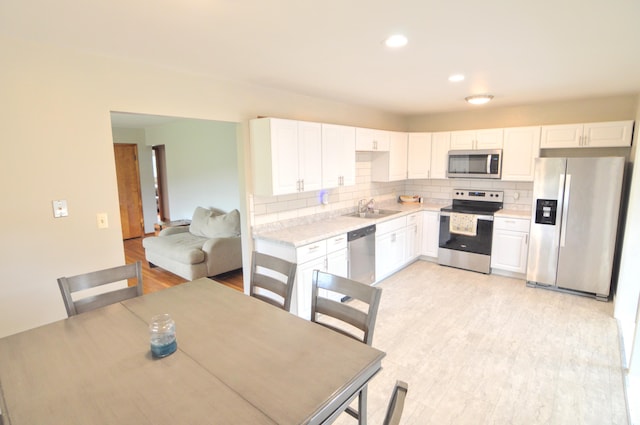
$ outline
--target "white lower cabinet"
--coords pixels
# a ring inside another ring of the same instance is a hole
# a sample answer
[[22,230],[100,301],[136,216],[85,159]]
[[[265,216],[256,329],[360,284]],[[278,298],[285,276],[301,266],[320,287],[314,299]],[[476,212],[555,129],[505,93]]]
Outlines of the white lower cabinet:
[[[348,277],[349,270],[348,266],[349,260],[349,256],[347,246],[347,236],[344,234],[327,240],[326,272],[343,277]],[[345,295],[324,290],[320,290],[320,294],[325,297],[339,302]]]
[[423,226],[422,215],[421,213],[413,213],[406,217],[407,222],[406,229],[406,243],[407,241],[405,263],[411,262],[417,258],[421,254],[422,236],[422,230]]
[[423,211],[423,220],[421,244],[421,255],[431,257],[437,258],[438,254],[439,236],[439,212],[435,211]]
[[[347,237],[345,233],[296,248],[294,246],[260,239],[256,240],[255,247],[257,251],[297,263],[296,277],[292,297],[290,312],[308,320],[311,314],[312,284],[313,270],[319,270],[346,277],[348,273],[348,260]],[[338,300],[342,298],[342,294],[326,293],[327,297]]]
[[380,281],[399,269],[405,264],[406,238],[406,216],[377,224],[375,242],[376,259],[375,263],[376,281]]
[[316,270],[326,271],[326,257],[324,256],[298,265],[296,275],[296,283],[294,287],[290,312],[302,318],[309,320],[311,315],[312,281],[313,271]]
[[499,217],[495,217],[493,233],[491,263],[491,268],[521,274],[526,274],[528,250],[528,244],[530,220],[526,219]]

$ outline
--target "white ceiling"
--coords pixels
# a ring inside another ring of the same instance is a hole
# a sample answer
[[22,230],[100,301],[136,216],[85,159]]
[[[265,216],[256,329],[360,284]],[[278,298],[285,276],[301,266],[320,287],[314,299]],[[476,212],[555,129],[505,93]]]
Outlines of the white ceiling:
[[[462,100],[467,95],[487,92],[496,96],[488,107],[640,92],[640,0],[385,0],[183,0],[175,1],[120,0],[98,1],[76,0],[8,0],[0,2],[0,34],[68,47],[102,55],[127,58],[177,70],[234,79],[309,95],[368,106],[400,114],[422,114],[473,108]],[[392,51],[382,45],[383,38],[398,31],[408,35],[409,43],[404,49]],[[451,73],[464,73],[468,79],[455,85],[446,80]]]

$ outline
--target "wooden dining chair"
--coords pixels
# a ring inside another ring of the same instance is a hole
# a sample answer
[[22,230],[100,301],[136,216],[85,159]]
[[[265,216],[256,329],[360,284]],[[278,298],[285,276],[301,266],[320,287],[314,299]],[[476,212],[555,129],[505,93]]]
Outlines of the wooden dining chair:
[[408,390],[408,384],[403,381],[397,380],[390,399],[383,425],[399,425],[404,407],[405,400]]
[[[69,277],[62,277],[57,279],[64,303],[69,317],[88,311],[138,296],[143,295],[142,276],[142,270],[141,261],[123,266],[115,267]],[[136,285],[112,290],[103,293],[74,300],[72,295],[77,292],[116,282],[136,278]]]
[[[311,320],[321,325],[371,346],[373,338],[373,333],[382,291],[381,289],[346,278],[323,272],[314,269],[312,283],[312,295]],[[358,410],[349,407],[345,410],[348,414],[359,420],[360,425],[366,424],[367,386],[364,386],[358,395]],[[342,294],[353,300],[353,305],[336,301],[321,295],[320,289]]]
[[296,264],[285,260],[262,253],[257,252],[253,252],[249,295],[283,309],[289,312],[291,301],[296,271]]

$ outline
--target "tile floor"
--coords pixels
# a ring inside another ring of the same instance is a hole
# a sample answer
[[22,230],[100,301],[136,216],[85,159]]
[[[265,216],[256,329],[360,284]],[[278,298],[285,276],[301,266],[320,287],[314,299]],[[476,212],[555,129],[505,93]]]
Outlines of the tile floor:
[[[402,425],[533,424],[627,424],[617,325],[612,316],[613,305],[588,298],[540,289],[527,288],[524,281],[493,275],[485,275],[418,261],[379,284],[383,291],[373,342],[374,346],[386,352],[382,370],[369,386],[369,425],[382,424],[389,396],[396,378],[410,383],[402,421]],[[355,420],[343,414],[336,424],[356,424]]]

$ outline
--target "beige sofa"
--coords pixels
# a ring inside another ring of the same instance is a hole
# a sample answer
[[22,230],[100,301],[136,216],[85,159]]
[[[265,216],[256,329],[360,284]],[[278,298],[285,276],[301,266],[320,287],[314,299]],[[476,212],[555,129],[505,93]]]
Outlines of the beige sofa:
[[197,207],[194,212],[190,226],[164,228],[157,236],[143,239],[143,246],[145,250],[145,256],[151,267],[157,266],[189,280],[216,275],[243,267],[242,260],[240,229],[240,217],[237,209],[226,214],[218,209]]

